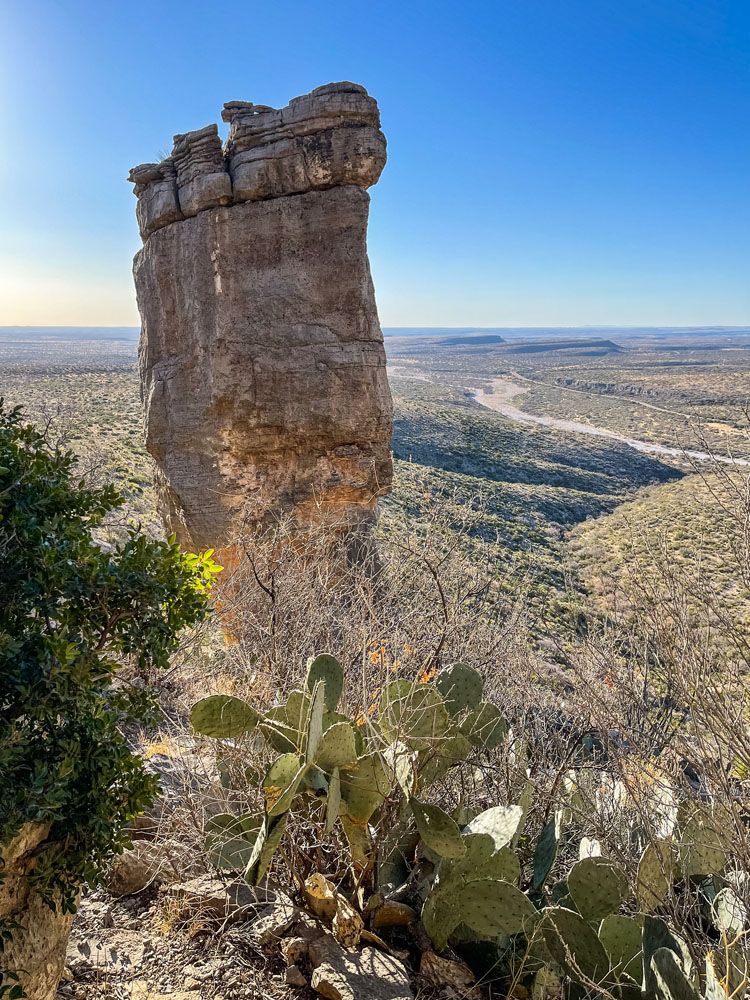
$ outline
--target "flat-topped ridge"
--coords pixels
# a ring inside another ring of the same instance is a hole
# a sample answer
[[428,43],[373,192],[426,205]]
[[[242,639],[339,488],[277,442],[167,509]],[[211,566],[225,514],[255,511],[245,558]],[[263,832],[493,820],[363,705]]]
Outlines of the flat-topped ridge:
[[361,85],[349,82],[329,83],[292,100],[281,110],[240,100],[225,103],[221,117],[230,127],[227,142],[222,146],[216,123],[174,137],[173,153],[160,162],[134,166],[128,175],[138,199],[137,218],[144,242],[154,231],[208,209],[344,185],[354,185],[365,189],[377,182],[386,160],[386,140],[381,130],[378,104]]

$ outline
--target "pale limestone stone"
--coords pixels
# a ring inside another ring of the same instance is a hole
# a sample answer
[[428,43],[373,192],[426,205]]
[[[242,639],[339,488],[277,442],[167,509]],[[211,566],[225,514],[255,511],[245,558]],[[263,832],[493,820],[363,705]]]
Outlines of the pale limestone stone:
[[369,947],[354,951],[345,949],[329,934],[310,943],[309,956],[314,969],[310,984],[318,993],[329,1000],[361,1000],[366,997],[370,1000],[412,1000],[413,994],[405,966],[395,958]]
[[159,880],[159,873],[164,863],[164,852],[154,843],[147,841],[136,841],[131,850],[126,850],[114,859],[107,879],[107,889],[113,896],[124,896],[137,893]]

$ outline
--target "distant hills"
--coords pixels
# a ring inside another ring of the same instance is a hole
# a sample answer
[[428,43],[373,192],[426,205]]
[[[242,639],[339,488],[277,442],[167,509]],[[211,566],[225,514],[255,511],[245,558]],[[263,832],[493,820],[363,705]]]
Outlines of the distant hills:
[[6,341],[32,341],[36,342],[49,341],[54,342],[76,340],[96,341],[107,340],[120,340],[137,341],[141,330],[137,327],[42,327],[20,326],[0,326],[0,342]]
[[473,334],[459,337],[443,337],[439,338],[439,344],[441,347],[462,346],[460,345],[475,346],[505,344],[506,342],[504,338],[497,334]]
[[595,339],[555,339],[508,345],[506,352],[510,354],[539,353],[550,351],[571,351],[600,354],[621,352],[622,348],[610,339]]
[[384,337],[421,337],[428,338],[496,335],[507,341],[578,339],[641,338],[647,337],[658,339],[681,337],[750,336],[750,326],[717,326],[635,327],[603,326],[557,327],[383,327]]
[[[478,347],[508,342],[531,341],[557,342],[557,349],[563,349],[559,341],[577,342],[584,341],[591,347],[593,342],[608,343],[610,349],[618,349],[610,338],[648,337],[657,340],[679,337],[692,338],[733,338],[737,336],[750,337],[750,327],[737,326],[733,327],[712,326],[692,327],[601,327],[382,327],[385,338],[407,337],[412,338],[444,338],[446,346],[466,345]],[[15,341],[92,341],[97,340],[138,341],[139,327],[93,327],[71,326],[40,327],[26,326],[0,326],[0,342]]]

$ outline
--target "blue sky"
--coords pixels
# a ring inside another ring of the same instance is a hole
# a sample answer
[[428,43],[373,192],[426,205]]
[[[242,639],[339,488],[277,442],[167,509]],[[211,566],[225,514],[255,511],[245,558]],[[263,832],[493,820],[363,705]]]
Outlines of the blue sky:
[[750,3],[746,0],[497,0],[485,3],[397,2],[158,2],[138,5],[107,0],[0,0],[0,324],[122,325],[138,322],[129,267],[138,242],[127,168],[170,151],[172,135],[218,120],[222,102],[235,98],[276,105],[327,81],[347,79],[362,83],[379,100],[390,160],[371,198],[370,255],[383,325],[750,324]]

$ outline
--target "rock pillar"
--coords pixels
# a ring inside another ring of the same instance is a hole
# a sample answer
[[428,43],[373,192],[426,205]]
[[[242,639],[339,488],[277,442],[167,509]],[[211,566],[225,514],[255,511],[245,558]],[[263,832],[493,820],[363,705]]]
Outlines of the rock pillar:
[[377,498],[390,490],[392,410],[384,351],[367,255],[368,187],[378,180],[387,156],[376,102],[360,85],[341,83],[321,87],[279,109],[237,101],[226,104],[222,116],[230,128],[223,147],[215,124],[175,138],[173,153],[160,163],[137,166],[130,173],[137,198],[137,216],[144,244],[133,265],[141,322],[140,363],[148,449],[156,462],[161,511],[167,526],[187,548],[223,547],[244,527],[255,527],[287,513],[308,522],[330,520],[355,530],[373,521]]

